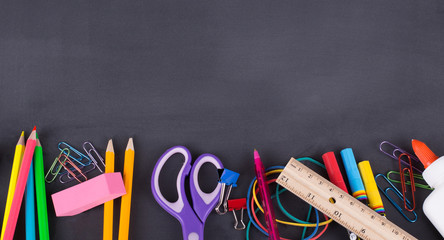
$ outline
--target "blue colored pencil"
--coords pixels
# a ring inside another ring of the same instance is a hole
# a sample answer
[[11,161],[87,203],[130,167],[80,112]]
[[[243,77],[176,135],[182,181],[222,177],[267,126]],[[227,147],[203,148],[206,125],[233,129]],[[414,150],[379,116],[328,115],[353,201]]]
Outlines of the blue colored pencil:
[[34,173],[34,164],[32,160],[31,164],[27,181],[26,190],[26,209],[25,216],[26,222],[25,220],[26,228],[25,226],[26,232],[26,240],[36,240],[36,236],[35,211],[35,194]]

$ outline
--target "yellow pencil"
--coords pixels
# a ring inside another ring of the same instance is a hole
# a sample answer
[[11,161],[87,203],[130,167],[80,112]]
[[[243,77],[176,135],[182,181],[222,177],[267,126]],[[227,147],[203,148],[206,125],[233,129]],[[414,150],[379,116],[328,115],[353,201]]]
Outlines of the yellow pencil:
[[7,221],[11,207],[12,202],[16,185],[19,171],[22,159],[25,149],[25,142],[24,133],[22,130],[22,132],[15,149],[15,153],[13,161],[13,163],[8,191],[6,204],[3,221],[1,235],[1,240],[3,240]]
[[[113,236],[113,200],[109,201],[104,204],[104,214],[103,235],[103,240],[112,240]],[[114,172],[114,163],[115,155],[112,140],[109,140],[108,145],[106,150],[105,161],[105,173],[110,173]]]
[[123,175],[123,179],[125,187],[127,193],[122,196],[121,203],[120,221],[119,230],[119,240],[127,240],[129,235],[130,211],[131,207],[132,185],[133,180],[134,160],[135,153],[134,149],[133,140],[134,139],[130,138],[125,152],[125,158]]

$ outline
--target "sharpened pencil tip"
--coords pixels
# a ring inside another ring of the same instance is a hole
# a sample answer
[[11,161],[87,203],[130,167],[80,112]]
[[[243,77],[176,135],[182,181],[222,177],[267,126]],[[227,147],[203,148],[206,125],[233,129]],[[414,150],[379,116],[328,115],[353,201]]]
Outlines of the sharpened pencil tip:
[[133,138],[129,138],[129,139],[126,150],[133,150],[134,152],[134,149]]
[[113,143],[111,138],[108,142],[108,143],[107,147],[106,152],[114,152]]
[[36,131],[36,126],[34,126],[33,131]]
[[22,131],[22,132],[19,139],[17,143],[17,145],[21,145],[25,146],[25,138],[24,131]]

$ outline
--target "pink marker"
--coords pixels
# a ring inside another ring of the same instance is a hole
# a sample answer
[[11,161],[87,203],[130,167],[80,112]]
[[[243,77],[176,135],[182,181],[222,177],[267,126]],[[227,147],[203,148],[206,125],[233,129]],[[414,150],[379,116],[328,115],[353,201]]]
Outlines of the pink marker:
[[271,201],[270,193],[268,185],[266,181],[266,177],[264,167],[257,151],[258,150],[254,150],[255,171],[256,175],[262,202],[262,206],[264,210],[265,220],[267,225],[268,231],[269,240],[278,240],[280,239],[276,221],[274,212],[273,207]]

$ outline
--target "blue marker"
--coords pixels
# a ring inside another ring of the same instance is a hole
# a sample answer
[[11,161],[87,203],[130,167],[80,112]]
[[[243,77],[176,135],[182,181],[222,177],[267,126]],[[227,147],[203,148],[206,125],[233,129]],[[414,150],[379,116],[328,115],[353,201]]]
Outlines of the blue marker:
[[359,171],[357,165],[353,152],[351,148],[348,148],[344,149],[340,152],[346,172],[346,173],[349,183],[353,197],[354,197],[363,203],[367,205],[368,205],[368,200],[365,190],[363,182]]

